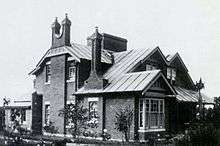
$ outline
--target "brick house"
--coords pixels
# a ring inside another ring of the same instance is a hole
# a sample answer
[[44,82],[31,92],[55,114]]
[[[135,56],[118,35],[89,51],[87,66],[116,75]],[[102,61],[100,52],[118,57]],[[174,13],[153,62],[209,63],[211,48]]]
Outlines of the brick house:
[[[131,130],[131,139],[145,140],[149,135],[157,133],[176,132],[184,127],[184,123],[188,122],[194,118],[198,97],[194,84],[183,61],[178,53],[171,55],[164,56],[159,47],[147,49],[141,49],[127,50],[127,40],[119,37],[104,33],[100,34],[97,28],[91,36],[87,38],[87,45],[82,45],[70,42],[70,33],[71,21],[66,17],[62,22],[62,29],[56,18],[52,26],[52,42],[51,46],[30,74],[36,76],[34,85],[37,93],[41,95],[42,101],[36,110],[39,110],[41,119],[40,125],[47,125],[50,121],[54,122],[55,126],[59,128],[59,132],[66,134],[68,126],[66,118],[58,116],[59,111],[77,98],[82,100],[82,104],[97,112],[100,118],[98,119],[99,125],[95,130],[100,133],[105,129],[111,134],[113,139],[120,139],[121,135],[114,127],[115,113],[119,108],[126,107],[133,109],[134,113],[133,122]],[[203,95],[204,102],[209,102],[207,97]],[[38,112],[32,111],[36,114]]]

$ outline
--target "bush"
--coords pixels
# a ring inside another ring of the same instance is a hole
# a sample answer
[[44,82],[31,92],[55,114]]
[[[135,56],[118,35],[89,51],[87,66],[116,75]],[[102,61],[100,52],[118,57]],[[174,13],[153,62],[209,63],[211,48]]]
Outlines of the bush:
[[123,133],[126,141],[129,141],[130,137],[130,127],[132,123],[133,119],[133,109],[132,111],[130,107],[126,107],[124,108],[118,110],[120,111],[117,111],[115,116],[116,120],[115,123],[115,127],[118,131]]
[[186,130],[185,134],[178,137],[174,138],[176,142],[178,145],[179,146],[197,145],[202,146],[213,146],[217,145],[218,142],[217,131],[213,125],[212,123],[205,123],[201,122],[199,123],[191,123],[189,128]]

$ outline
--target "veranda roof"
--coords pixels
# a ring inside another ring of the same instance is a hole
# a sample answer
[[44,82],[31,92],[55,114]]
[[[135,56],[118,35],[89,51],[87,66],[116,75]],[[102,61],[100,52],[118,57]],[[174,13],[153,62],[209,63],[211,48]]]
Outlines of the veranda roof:
[[[198,92],[192,90],[188,90],[180,87],[174,87],[176,91],[178,94],[177,93],[176,97],[178,101],[191,102],[198,102],[199,94]],[[202,93],[201,94],[204,104],[205,103],[213,104],[214,102],[214,100],[206,95]]]

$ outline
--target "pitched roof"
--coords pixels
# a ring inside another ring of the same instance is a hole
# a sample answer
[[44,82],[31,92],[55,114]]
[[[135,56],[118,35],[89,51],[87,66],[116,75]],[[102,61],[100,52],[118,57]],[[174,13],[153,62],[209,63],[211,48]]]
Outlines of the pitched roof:
[[[174,87],[177,93],[178,93],[176,97],[178,99],[176,100],[187,102],[198,102],[199,94],[198,92],[192,90],[188,90],[180,87]],[[202,93],[201,95],[204,103],[214,103],[214,99],[210,98],[209,97]]]
[[124,74],[119,76],[110,83],[105,89],[101,90],[86,90],[83,88],[79,89],[77,92],[77,94],[90,93],[104,93],[117,92],[121,92],[138,91],[142,91],[152,80],[154,78],[159,74],[160,70],[153,70],[151,71],[147,71],[131,73]]
[[174,54],[170,54],[166,56],[166,59],[169,66],[176,58],[181,62],[181,63],[183,67],[187,72],[188,70],[182,59],[179,54],[180,53],[176,53]]
[[[156,51],[160,49],[157,47],[153,49],[137,49],[125,51],[121,52],[113,53],[114,57],[114,65],[109,68],[106,73],[104,73],[103,77],[108,80],[108,85],[104,90],[96,91],[95,90],[87,91],[82,87],[82,88],[78,90],[77,94],[84,93],[90,93],[109,92],[114,92],[133,91],[142,90],[143,86],[146,87],[151,80],[150,80],[152,76],[156,75],[161,71],[150,71],[134,73],[128,73],[130,72],[137,66],[142,62],[146,60],[149,57]],[[140,84],[139,88],[136,88],[136,86],[133,86],[127,87],[128,82],[130,85],[135,79],[135,83],[132,83],[135,85],[140,82],[149,80],[149,82],[146,82],[142,84]]]
[[137,66],[143,61],[145,60],[152,54],[157,50],[160,48],[155,48],[153,49],[136,49],[122,52],[118,53],[113,53],[114,57],[114,61],[115,61],[113,66],[107,70],[108,71],[104,74],[104,78],[109,80],[107,81],[111,82],[112,81],[119,76],[129,72]]
[[[78,90],[76,94],[81,94],[100,93],[104,93],[129,92],[142,91],[146,90],[146,88],[153,84],[155,80],[156,79],[161,76],[163,76],[163,75],[160,70],[151,70],[147,71],[137,72],[122,74],[124,75],[119,76],[113,80],[112,81],[106,88],[97,90],[93,89],[89,90],[85,90],[85,88],[83,87]],[[174,92],[175,92],[172,88],[171,90]]]
[[[30,72],[29,74],[33,74],[38,70],[40,69],[40,66],[47,57],[58,56],[56,55],[66,54],[70,54],[73,58],[79,62],[80,62],[80,59],[84,59],[91,60],[91,47],[85,45],[75,44],[77,43],[72,43],[71,46],[64,46],[56,48],[53,48],[48,50],[37,64],[35,69]],[[108,64],[112,64],[112,60],[111,55],[108,51],[104,50],[102,50],[102,56],[101,61]]]

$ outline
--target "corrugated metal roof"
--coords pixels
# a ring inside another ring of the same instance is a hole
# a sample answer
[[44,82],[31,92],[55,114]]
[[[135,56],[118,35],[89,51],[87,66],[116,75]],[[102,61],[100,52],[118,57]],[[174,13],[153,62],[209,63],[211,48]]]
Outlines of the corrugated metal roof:
[[24,101],[14,102],[15,101],[11,102],[7,105],[4,107],[9,108],[24,108],[31,107],[31,103],[32,105],[31,101]]
[[104,78],[107,79],[108,79],[109,82],[111,82],[116,78],[130,71],[136,66],[138,65],[138,63],[145,59],[154,49],[133,49],[135,50],[131,50],[123,52],[117,53],[113,53],[115,62],[113,66],[104,74]]
[[[174,87],[177,93],[179,94],[176,96],[177,100],[187,102],[198,102],[198,98],[199,96],[198,92],[190,90],[185,89],[180,87]],[[203,102],[206,103],[214,103],[214,100],[211,98],[210,98],[204,94],[202,92],[201,96],[202,95]]]
[[[39,69],[41,64],[44,60],[45,58],[59,55],[68,53],[69,54],[76,60],[80,62],[80,59],[84,59],[91,60],[92,55],[91,54],[91,47],[85,45],[75,44],[77,43],[72,43],[71,46],[64,46],[56,48],[50,49],[49,49],[41,59],[36,66],[36,68],[28,74],[33,74],[35,72]],[[112,64],[113,59],[112,61],[111,55],[108,51],[104,50],[102,50],[101,59],[101,61],[105,63]]]
[[77,92],[77,94],[82,94],[87,93],[85,94],[92,93],[103,93],[118,92],[122,92],[137,91],[141,91],[145,89],[149,84],[160,72],[160,70],[150,70],[152,71],[147,71],[130,73],[124,74],[120,76],[111,82],[111,84],[104,89],[102,90],[86,90],[83,88],[79,89]]

